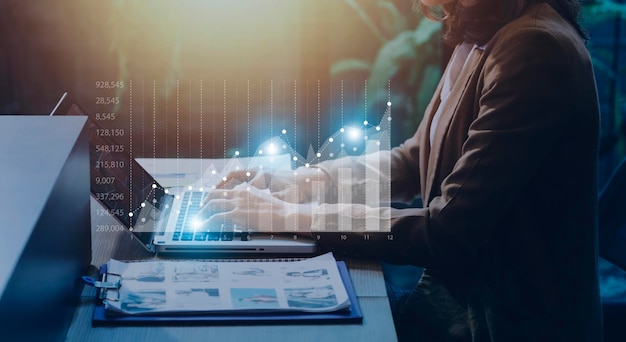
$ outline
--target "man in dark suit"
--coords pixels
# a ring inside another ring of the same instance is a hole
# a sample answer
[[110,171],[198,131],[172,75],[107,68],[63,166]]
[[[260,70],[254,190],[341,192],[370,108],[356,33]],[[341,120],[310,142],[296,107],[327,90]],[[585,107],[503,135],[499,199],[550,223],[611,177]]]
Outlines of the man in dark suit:
[[[327,231],[338,225],[348,205],[354,229],[363,226],[368,218],[390,219],[392,240],[364,247],[323,239],[322,246],[331,250],[374,256],[394,262],[415,264],[425,268],[422,278],[405,303],[397,309],[396,326],[400,339],[460,341],[595,341],[601,340],[601,317],[597,276],[597,160],[599,113],[595,81],[584,35],[576,21],[578,2],[570,0],[422,0],[422,9],[432,18],[431,6],[441,6],[445,15],[441,19],[447,27],[445,39],[456,47],[417,133],[400,146],[381,154],[376,160],[390,163],[391,200],[409,202],[421,195],[423,208],[391,209],[337,202],[337,197],[319,206],[285,202],[286,183],[268,181],[271,177],[257,174],[247,179],[232,175],[255,185],[260,178],[276,194],[269,199],[265,195],[236,188],[218,204],[228,201],[232,210],[215,218],[245,224],[243,211],[258,215],[297,216],[300,226],[315,226],[321,220]],[[367,169],[367,157],[320,163],[313,168],[299,168],[296,177],[299,194],[295,202],[305,201],[312,190],[310,178],[315,177],[330,186],[339,184],[339,169],[349,167],[355,177],[354,192],[367,185],[359,170]]]

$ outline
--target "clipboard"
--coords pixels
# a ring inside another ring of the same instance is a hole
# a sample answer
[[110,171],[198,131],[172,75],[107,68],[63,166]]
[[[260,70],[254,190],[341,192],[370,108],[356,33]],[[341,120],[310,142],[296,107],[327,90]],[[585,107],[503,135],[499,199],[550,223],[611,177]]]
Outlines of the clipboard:
[[[275,324],[280,325],[291,324],[362,324],[363,316],[346,264],[342,261],[337,261],[337,266],[348,295],[351,304],[349,309],[325,313],[281,312],[253,313],[194,313],[186,314],[182,313],[168,314],[134,315],[122,315],[112,314],[106,311],[102,300],[106,295],[106,288],[119,288],[119,283],[111,282],[106,282],[106,276],[98,285],[97,298],[92,317],[92,326],[139,326],[162,325],[267,325]],[[101,275],[107,275],[106,263],[100,270]]]

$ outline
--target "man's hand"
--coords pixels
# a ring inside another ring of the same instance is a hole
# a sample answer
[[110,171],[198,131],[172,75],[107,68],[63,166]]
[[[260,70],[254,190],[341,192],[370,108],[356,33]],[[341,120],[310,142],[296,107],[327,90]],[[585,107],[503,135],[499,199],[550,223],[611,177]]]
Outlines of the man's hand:
[[323,181],[326,179],[326,175],[317,168],[305,168],[301,167],[295,170],[278,170],[270,173],[260,170],[242,170],[231,172],[219,183],[216,186],[217,189],[232,189],[243,184],[246,184],[257,189],[267,189],[272,196],[283,201],[294,203],[303,203],[310,202],[312,196],[311,185],[314,180]]
[[204,220],[203,226],[210,227],[219,227],[223,225],[231,226],[235,225],[260,232],[274,232],[309,231],[311,227],[313,206],[309,204],[300,204],[283,201],[275,196],[266,189],[261,189],[246,183],[241,183],[230,189],[217,189],[208,194],[205,200],[204,205],[199,214],[199,218]]

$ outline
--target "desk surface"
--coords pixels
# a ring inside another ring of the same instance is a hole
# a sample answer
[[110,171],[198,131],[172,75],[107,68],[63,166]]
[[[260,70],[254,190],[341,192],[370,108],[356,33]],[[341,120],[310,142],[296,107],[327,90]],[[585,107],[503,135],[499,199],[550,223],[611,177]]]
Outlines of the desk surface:
[[[396,337],[380,265],[376,261],[349,259],[346,261],[364,317],[362,324],[330,325],[256,325],[234,326],[165,326],[143,327],[92,327],[91,322],[95,293],[95,288],[85,287],[82,297],[67,335],[66,341],[117,341],[124,340],[157,342],[158,341],[264,341],[295,340],[299,342],[314,341],[395,341]],[[100,224],[114,224],[113,218],[96,214],[103,207],[93,198],[91,204],[92,220],[92,246],[93,252],[92,265],[98,266],[106,262],[111,258],[124,259],[151,259],[155,257],[143,249],[137,241],[131,240],[131,235],[126,231],[110,232],[98,232],[95,227]],[[167,166],[168,160],[149,160],[157,164],[156,169],[161,165]]]

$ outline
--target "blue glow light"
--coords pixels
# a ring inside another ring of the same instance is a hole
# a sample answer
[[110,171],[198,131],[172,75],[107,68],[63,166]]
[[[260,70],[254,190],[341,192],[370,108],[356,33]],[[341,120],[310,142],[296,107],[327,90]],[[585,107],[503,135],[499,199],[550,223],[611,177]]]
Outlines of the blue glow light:
[[275,143],[271,142],[272,143],[269,143],[266,149],[266,152],[270,155],[275,155],[278,153],[278,149]]
[[347,135],[350,140],[355,141],[359,140],[361,138],[362,132],[361,130],[355,127],[348,127],[347,130]]

